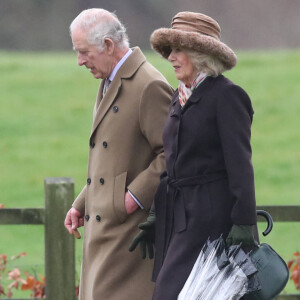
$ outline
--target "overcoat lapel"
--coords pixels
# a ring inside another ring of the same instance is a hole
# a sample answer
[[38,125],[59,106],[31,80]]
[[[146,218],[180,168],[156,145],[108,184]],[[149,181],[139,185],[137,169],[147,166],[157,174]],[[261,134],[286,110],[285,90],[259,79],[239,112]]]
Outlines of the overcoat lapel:
[[110,108],[116,100],[119,92],[122,87],[122,79],[131,78],[138,69],[146,60],[146,58],[138,47],[135,47],[131,55],[127,59],[118,71],[116,75],[111,83],[109,88],[103,98],[102,97],[103,88],[104,84],[104,80],[101,82],[96,102],[94,109],[94,119],[91,133],[91,137],[107,113]]
[[117,78],[115,77],[106,93],[102,99],[102,97],[103,85],[105,85],[101,82],[95,108],[95,114],[91,135],[92,136],[94,132],[103,119],[109,109],[114,102],[121,86],[121,78]]

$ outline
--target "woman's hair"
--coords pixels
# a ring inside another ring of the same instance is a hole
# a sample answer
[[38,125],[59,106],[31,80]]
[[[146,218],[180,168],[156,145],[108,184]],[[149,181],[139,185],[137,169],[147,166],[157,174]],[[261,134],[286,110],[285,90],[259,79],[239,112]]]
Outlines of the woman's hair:
[[118,48],[123,49],[129,47],[129,41],[128,37],[126,33],[126,29],[122,23],[118,19],[116,15],[103,9],[88,9],[81,12],[73,21],[70,26],[70,34],[77,28],[87,32],[87,39],[88,43],[97,47],[99,51],[103,51],[105,38],[109,38],[115,42]]
[[196,70],[199,72],[203,72],[210,76],[215,77],[223,73],[226,69],[226,68],[222,62],[217,58],[207,54],[201,53],[188,49],[183,49],[182,51],[186,52]]

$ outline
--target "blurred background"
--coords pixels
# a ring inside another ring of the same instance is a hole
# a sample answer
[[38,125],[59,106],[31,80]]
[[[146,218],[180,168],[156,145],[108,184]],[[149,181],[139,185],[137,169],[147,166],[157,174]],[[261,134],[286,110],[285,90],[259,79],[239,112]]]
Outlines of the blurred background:
[[[150,62],[164,74],[175,89],[178,83],[170,65],[151,50],[149,42],[150,34],[157,28],[170,26],[172,17],[179,11],[196,11],[209,15],[218,21],[222,29],[221,40],[237,52],[238,66],[224,74],[247,91],[252,101],[255,113],[252,129],[253,162],[255,171],[257,205],[299,205],[300,185],[300,100],[300,0],[183,0],[112,0],[108,1],[82,0],[0,0],[0,208],[44,207],[44,177],[72,177],[75,182],[75,194],[79,193],[86,181],[87,165],[89,147],[88,142],[92,119],[92,111],[99,84],[84,67],[79,69],[69,34],[69,24],[83,9],[99,7],[115,12],[127,28],[131,46],[140,46]],[[26,278],[26,272],[33,274],[44,274],[44,227],[38,226],[0,225],[0,254],[6,254],[8,258],[7,271],[17,268],[21,269],[21,277]],[[300,251],[300,223],[274,223],[274,229],[268,237],[261,237],[261,241],[268,243],[287,261],[293,258],[293,254]],[[76,277],[78,283],[81,258],[82,239],[76,242]],[[0,281],[6,290],[11,281],[1,273],[1,260],[0,256]],[[291,279],[284,293],[299,293]],[[14,289],[14,297],[24,297],[25,292]],[[18,259],[9,259],[23,252],[27,252]],[[265,230],[265,224],[259,223],[259,231]]]
[[294,48],[300,45],[299,29],[300,25],[300,2],[296,0],[253,0],[249,1],[233,0],[163,0],[113,0],[109,1],[95,0],[53,0],[49,1],[41,0],[1,0],[0,9],[0,49],[37,50],[65,50],[70,49],[71,45],[69,37],[68,27],[73,18],[82,10],[87,8],[100,7],[115,12],[127,27],[132,46],[137,44],[144,49],[149,49],[149,35],[155,29],[161,27],[169,27],[172,18],[177,12],[187,10],[201,12],[215,18],[220,24],[223,32],[222,40],[236,49]]

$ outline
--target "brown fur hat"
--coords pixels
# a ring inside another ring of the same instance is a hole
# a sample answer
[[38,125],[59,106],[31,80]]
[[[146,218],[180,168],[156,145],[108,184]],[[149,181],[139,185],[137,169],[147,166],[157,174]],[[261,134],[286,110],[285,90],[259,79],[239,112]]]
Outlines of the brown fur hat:
[[191,12],[180,12],[172,19],[172,28],[161,28],[154,31],[150,37],[150,41],[153,49],[167,59],[171,52],[172,48],[183,49],[187,49],[210,55],[220,60],[224,65],[225,69],[229,70],[235,66],[237,62],[237,58],[232,49],[220,41],[220,34],[221,30],[219,24],[213,19],[203,14]]

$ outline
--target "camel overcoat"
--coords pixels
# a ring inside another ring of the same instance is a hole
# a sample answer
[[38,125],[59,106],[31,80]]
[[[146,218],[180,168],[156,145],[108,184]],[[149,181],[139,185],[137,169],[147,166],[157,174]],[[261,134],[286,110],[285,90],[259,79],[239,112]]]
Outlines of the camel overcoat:
[[[128,248],[138,231],[138,224],[145,221],[159,182],[159,176],[165,168],[165,163],[162,142],[162,129],[167,116],[173,91],[165,79],[146,59],[139,48],[134,48],[133,52],[118,71],[102,100],[103,81],[100,85],[98,94],[94,109],[92,130],[89,142],[90,146],[87,179],[87,183],[72,205],[85,215],[84,230],[83,255],[80,283],[80,300],[144,300],[151,299],[153,291],[153,283],[151,277],[153,266],[153,260],[143,260],[139,251],[129,252]],[[139,209],[131,215],[127,215],[124,204],[124,196],[127,189],[138,199],[145,209]]]
[[161,181],[155,198],[156,218],[156,245],[154,278],[156,282],[153,300],[172,300],[176,299],[190,273],[202,247],[209,237],[213,240],[219,238],[222,233],[225,239],[233,224],[242,225],[253,225],[254,233],[256,228],[256,208],[254,186],[254,174],[251,159],[252,152],[250,142],[253,111],[250,99],[244,90],[221,75],[215,78],[209,76],[194,91],[182,109],[178,100],[178,92],[175,92],[163,133],[163,138],[167,172]]

